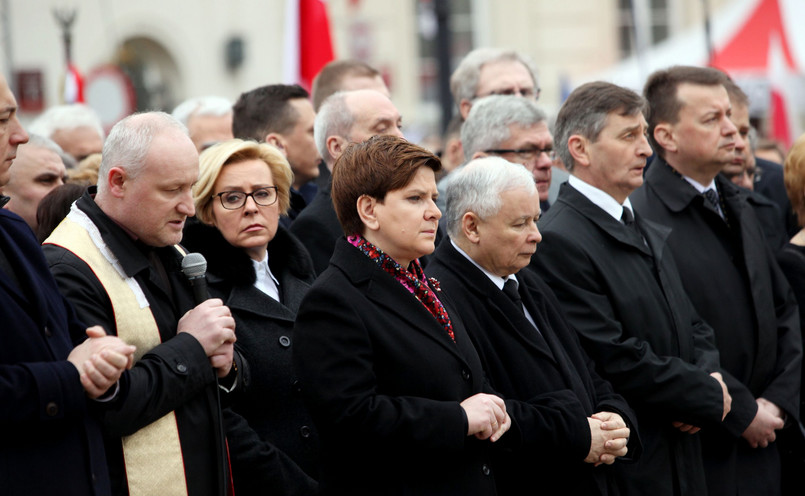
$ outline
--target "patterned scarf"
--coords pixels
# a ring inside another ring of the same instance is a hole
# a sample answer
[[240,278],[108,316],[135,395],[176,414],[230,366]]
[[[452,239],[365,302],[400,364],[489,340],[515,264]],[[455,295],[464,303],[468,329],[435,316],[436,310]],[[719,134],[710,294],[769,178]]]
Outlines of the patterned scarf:
[[[455,341],[453,329],[448,313],[436,295],[436,291],[441,291],[437,280],[433,278],[426,278],[418,260],[413,260],[408,270],[403,269],[398,263],[380,249],[359,235],[352,235],[346,239],[368,257],[376,262],[378,266],[393,277],[418,299],[445,329],[452,340]],[[435,290],[430,287],[429,282],[434,286]]]

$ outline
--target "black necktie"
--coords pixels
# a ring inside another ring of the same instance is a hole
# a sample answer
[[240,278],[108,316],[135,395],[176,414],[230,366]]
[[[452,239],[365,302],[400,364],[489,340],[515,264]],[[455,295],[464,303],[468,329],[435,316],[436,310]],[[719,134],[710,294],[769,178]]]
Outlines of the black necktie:
[[635,222],[634,216],[630,208],[624,206],[622,210],[622,215],[621,219],[626,227],[634,228],[634,220]]
[[714,209],[719,210],[719,201],[717,192],[714,189],[710,188],[703,192],[704,197],[710,204]]
[[516,280],[512,278],[508,278],[505,282],[503,287],[503,291],[513,302],[520,312],[524,312],[522,301],[518,291],[518,284]]

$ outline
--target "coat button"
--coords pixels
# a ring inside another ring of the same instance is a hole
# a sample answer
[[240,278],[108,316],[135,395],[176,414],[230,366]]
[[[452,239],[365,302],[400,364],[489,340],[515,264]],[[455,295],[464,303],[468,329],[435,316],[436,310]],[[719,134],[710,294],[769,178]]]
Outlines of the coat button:
[[461,373],[462,378],[466,381],[470,379],[470,373],[465,368]]
[[286,348],[290,347],[291,343],[291,341],[289,337],[284,335],[279,338],[279,342],[282,347]]
[[311,434],[309,426],[302,426],[300,429],[300,434],[304,439],[309,438]]
[[54,402],[49,402],[46,406],[46,414],[51,417],[58,415],[59,411],[58,405]]
[[490,467],[486,464],[483,464],[481,470],[483,474],[483,475],[488,476],[490,475],[491,471]]
[[183,363],[178,363],[176,366],[176,370],[181,373],[183,373],[183,374],[187,372],[187,366]]
[[47,325],[46,327],[45,325],[44,329],[44,333],[46,337],[52,337],[52,332]]

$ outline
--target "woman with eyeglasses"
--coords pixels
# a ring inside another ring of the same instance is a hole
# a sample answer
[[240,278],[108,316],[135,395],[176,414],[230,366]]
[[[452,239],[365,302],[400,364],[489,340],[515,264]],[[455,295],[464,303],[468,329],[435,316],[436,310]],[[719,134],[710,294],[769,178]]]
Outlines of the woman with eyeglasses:
[[[226,396],[235,412],[245,418],[261,440],[278,449],[272,452],[256,443],[247,452],[231,452],[234,446],[242,446],[243,442],[229,443],[236,494],[314,494],[317,486],[318,435],[300,397],[291,366],[291,351],[294,322],[299,305],[315,276],[310,258],[304,246],[277,222],[289,207],[292,173],[286,158],[271,145],[235,139],[219,143],[205,150],[200,157],[200,176],[193,190],[197,221],[187,226],[182,244],[188,249],[203,254],[208,262],[207,280],[211,295],[222,299],[229,306],[236,321],[236,351],[244,358],[235,390]],[[229,436],[250,434],[229,432]]]

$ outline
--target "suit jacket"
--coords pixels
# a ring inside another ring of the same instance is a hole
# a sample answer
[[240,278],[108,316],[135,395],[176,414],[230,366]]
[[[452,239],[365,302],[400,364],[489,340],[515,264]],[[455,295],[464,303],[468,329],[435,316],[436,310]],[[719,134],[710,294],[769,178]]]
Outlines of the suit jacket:
[[327,182],[326,186],[321,186],[312,202],[303,209],[290,226],[290,232],[299,239],[308,251],[312,259],[316,274],[320,274],[327,268],[337,240],[344,234],[333,206],[331,195],[331,182]]
[[[176,333],[178,320],[195,305],[189,283],[181,273],[180,256],[172,246],[153,249],[137,243],[99,208],[88,190],[77,202],[77,206],[93,220],[106,244],[118,259],[127,275],[136,279],[147,298],[163,342],[146,353],[129,372],[130,392],[118,410],[105,412],[103,418],[106,447],[114,494],[128,493],[120,438],[133,433],[171,411],[175,411],[189,495],[221,495],[225,493],[228,476],[217,379],[201,344],[190,333]],[[114,313],[107,293],[87,264],[71,252],[59,246],[49,244],[44,246],[44,252],[60,289],[75,307],[80,318],[89,325],[101,325],[110,335],[116,332]],[[171,287],[167,287],[148,257],[160,257]]]
[[714,329],[723,367],[739,382],[728,384],[734,402],[727,421],[739,428],[730,432],[716,431],[703,435],[711,494],[735,494],[734,487],[751,490],[756,494],[775,494],[774,486],[779,486],[779,462],[776,448],[751,449],[739,435],[751,422],[757,410],[755,398],[764,397],[784,410],[795,420],[799,415],[799,396],[802,350],[797,307],[794,295],[764,238],[763,230],[744,192],[722,177],[715,177],[726,222],[693,187],[658,157],[646,176],[644,186],[632,195],[634,207],[642,215],[672,228],[667,244],[679,263],[683,284],[698,312]]
[[4,271],[0,271],[0,320],[3,324],[0,340],[0,428],[3,440],[0,447],[0,493],[12,495],[111,495],[100,426],[92,414],[93,409],[80,382],[78,370],[66,359],[73,348],[70,334],[83,334],[86,328],[77,318],[73,308],[60,293],[48,269],[40,247],[29,227],[20,217],[6,210],[0,210],[0,251],[14,269],[18,285]]
[[[304,396],[319,430],[322,444],[322,494],[495,495],[495,483],[489,455],[492,443],[467,436],[468,423],[460,402],[473,395],[488,390],[480,361],[468,336],[446,300],[442,299],[454,324],[455,342],[425,307],[397,281],[343,238],[336,246],[329,268],[321,274],[302,301],[294,330],[293,358]],[[517,427],[513,426],[498,443],[508,436],[518,437]]]
[[538,450],[513,450],[500,453],[495,462],[499,494],[520,494],[523,487],[538,487],[547,494],[585,495],[618,493],[610,466],[595,467],[583,461],[590,449],[590,430],[587,418],[596,412],[612,411],[620,414],[632,431],[629,446],[630,458],[639,451],[640,444],[634,414],[622,397],[614,392],[610,384],[599,377],[592,362],[582,348],[575,332],[566,321],[551,290],[535,273],[524,270],[517,274],[521,298],[537,326],[538,332],[508,297],[485,274],[454,248],[447,238],[438,248],[428,268],[428,273],[437,278],[443,291],[459,304],[458,311],[478,352],[492,387],[507,398],[529,401],[536,398],[554,396],[562,405],[563,409],[549,410],[546,422],[534,427],[541,430]]
[[[216,228],[194,221],[186,226],[183,241],[184,246],[205,256],[208,263],[207,279],[211,296],[221,298],[230,309],[236,322],[237,341],[234,346],[241,358],[238,388],[223,399],[235,412],[246,419],[250,430],[259,438],[248,440],[249,432],[228,431],[228,437],[243,436],[245,443],[230,443],[235,491],[237,495],[262,494],[268,490],[287,495],[315,494],[317,488],[319,444],[318,435],[311,417],[303,403],[291,362],[294,320],[300,303],[315,278],[309,256],[301,243],[280,226],[268,246],[269,264],[274,275],[279,280],[280,303],[253,286],[257,276],[247,252],[230,245]],[[245,450],[235,450],[234,445],[245,446]]]
[[789,238],[796,234],[800,228],[796,213],[794,213],[785,188],[783,169],[782,164],[756,157],[757,175],[754,190],[770,200],[778,206],[781,220]]
[[645,239],[613,218],[571,186],[564,184],[557,201],[538,224],[544,238],[530,264],[554,290],[571,324],[579,334],[581,343],[596,365],[598,371],[629,403],[637,414],[644,455],[637,463],[618,467],[623,473],[625,494],[686,495],[706,495],[699,436],[681,433],[671,425],[675,421],[706,427],[719,424],[723,410],[722,388],[708,373],[720,371],[718,353],[713,342],[713,331],[697,315],[682,286],[675,263],[665,243],[670,231],[637,215],[636,222]]

